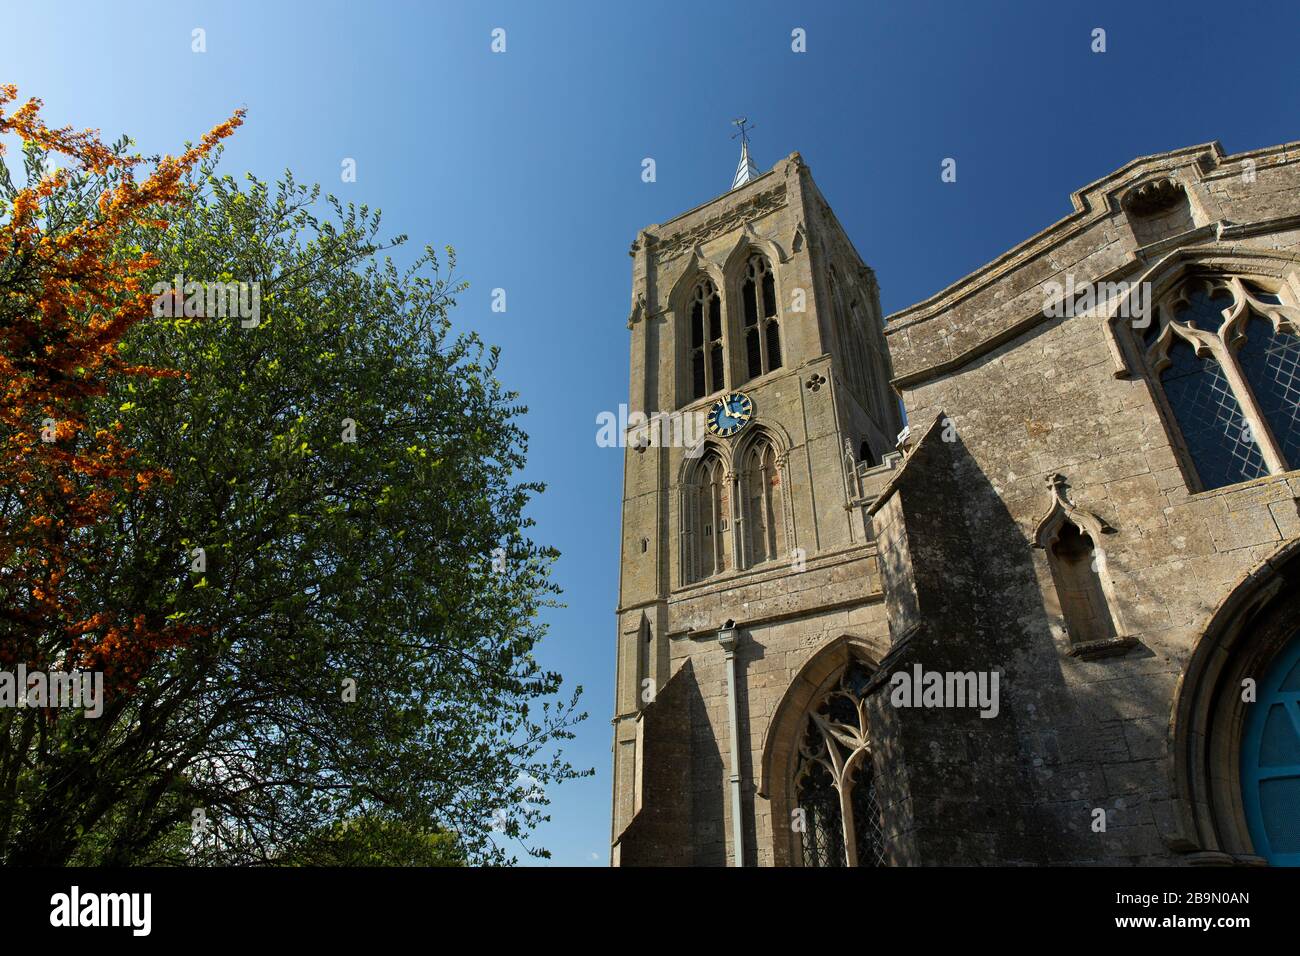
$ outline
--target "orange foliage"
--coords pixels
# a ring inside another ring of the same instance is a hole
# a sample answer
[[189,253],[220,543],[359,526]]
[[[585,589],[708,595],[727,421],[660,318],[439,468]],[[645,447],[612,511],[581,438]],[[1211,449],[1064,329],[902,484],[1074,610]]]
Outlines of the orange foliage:
[[90,401],[104,394],[114,375],[164,376],[175,372],[125,364],[117,346],[130,328],[151,315],[151,295],[141,279],[157,262],[151,254],[124,255],[119,240],[129,227],[168,228],[156,211],[185,201],[187,173],[243,122],[242,109],[204,136],[200,143],[176,157],[163,157],[140,183],[133,174],[144,158],[117,154],[100,141],[96,130],[49,129],[40,118],[41,102],[33,98],[9,114],[5,108],[18,97],[14,85],[0,86],[0,132],[70,158],[101,190],[92,210],[72,222],[64,221],[73,180],[65,170],[46,174],[16,193],[0,226],[0,665],[23,661],[37,669],[56,664],[106,670],[109,684],[120,689],[131,686],[160,651],[192,638],[193,629],[123,610],[85,612],[66,581],[71,570],[100,566],[86,529],[109,518],[116,500],[170,478],[166,473],[132,465],[133,452],[120,439],[121,424],[92,431],[85,422]]

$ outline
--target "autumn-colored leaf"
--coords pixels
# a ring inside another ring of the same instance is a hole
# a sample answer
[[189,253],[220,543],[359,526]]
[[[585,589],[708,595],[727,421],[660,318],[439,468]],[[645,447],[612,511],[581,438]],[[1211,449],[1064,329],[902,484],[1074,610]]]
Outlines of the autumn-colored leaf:
[[[64,169],[38,176],[13,194],[0,225],[0,493],[12,503],[0,516],[0,664],[23,662],[38,669],[60,661],[106,672],[114,690],[129,689],[161,650],[190,640],[194,630],[176,621],[151,620],[144,614],[81,607],[66,583],[70,568],[96,566],[108,556],[95,553],[89,529],[115,512],[115,504],[170,478],[169,474],[132,464],[133,451],[119,440],[120,426],[93,428],[86,423],[90,407],[116,376],[175,377],[176,371],[125,363],[117,346],[132,327],[151,317],[151,295],[140,279],[158,260],[135,245],[123,258],[121,239],[130,229],[167,229],[157,211],[185,202],[190,193],[185,176],[244,120],[242,109],[177,157],[163,157],[137,182],[146,160],[103,145],[96,130],[51,129],[41,120],[41,101],[33,98],[10,112],[18,94],[14,85],[0,85],[0,136],[11,133],[28,146],[65,156],[79,177]],[[90,181],[101,190],[82,216],[67,220],[67,210],[77,208],[69,191]]]

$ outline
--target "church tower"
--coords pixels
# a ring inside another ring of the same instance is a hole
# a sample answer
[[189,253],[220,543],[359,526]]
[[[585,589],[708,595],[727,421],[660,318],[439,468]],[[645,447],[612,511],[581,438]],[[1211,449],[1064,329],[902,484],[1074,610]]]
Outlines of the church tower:
[[874,272],[862,262],[797,152],[760,175],[742,135],[742,156],[730,191],[665,223],[643,228],[633,244],[630,393],[625,458],[614,733],[612,859],[615,864],[755,865],[787,862],[793,846],[780,834],[790,809],[776,806],[764,778],[770,725],[782,693],[815,650],[846,634],[888,637],[863,489],[890,469],[900,425]]

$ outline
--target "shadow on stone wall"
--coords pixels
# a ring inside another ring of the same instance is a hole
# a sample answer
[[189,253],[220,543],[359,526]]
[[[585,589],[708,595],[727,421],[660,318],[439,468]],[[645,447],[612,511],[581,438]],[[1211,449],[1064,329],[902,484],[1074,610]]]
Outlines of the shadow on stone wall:
[[[909,671],[999,672],[999,713],[983,719],[977,709],[896,709],[895,731],[901,748],[911,809],[910,832],[920,863],[943,865],[1090,862],[1145,855],[1147,847],[1125,848],[1115,835],[1092,832],[1092,813],[1113,789],[1106,776],[1117,767],[1135,765],[1125,741],[1124,701],[1099,691],[1076,697],[1061,667],[1131,667],[1135,656],[1090,665],[1065,658],[1051,632],[1034,568],[1032,546],[959,436],[933,425],[918,443],[893,490],[900,498],[909,559],[885,572],[886,589],[914,588],[918,621],[889,663],[889,672]],[[1118,813],[1107,823],[1133,824]],[[1157,768],[1147,765],[1133,769],[1151,774]]]
[[751,638],[741,642],[737,655],[737,704],[739,739],[741,743],[739,764],[742,784],[741,801],[745,864],[751,866],[756,864],[758,857],[757,823],[755,818],[756,786],[758,769],[753,762],[752,731],[748,674],[753,664],[765,657],[765,647]]
[[728,863],[725,843],[724,820],[724,797],[725,765],[720,746],[725,739],[726,727],[721,725],[717,733],[710,722],[708,710],[699,688],[695,687],[689,706],[690,724],[689,735],[693,743],[689,763],[691,775],[693,808],[690,840],[693,851],[693,863],[697,866],[724,866]]
[[641,807],[619,838],[620,866],[688,866],[694,864],[692,824],[694,800],[692,789],[692,754],[697,748],[691,730],[693,709],[701,699],[692,664],[689,660],[665,683],[656,698],[641,711],[642,755],[637,772],[641,774]]

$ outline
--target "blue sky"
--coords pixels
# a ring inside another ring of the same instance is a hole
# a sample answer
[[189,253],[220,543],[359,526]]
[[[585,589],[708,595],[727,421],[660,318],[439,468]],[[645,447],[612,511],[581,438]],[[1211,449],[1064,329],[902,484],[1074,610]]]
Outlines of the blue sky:
[[[627,400],[630,245],[639,227],[668,219],[726,190],[738,159],[729,120],[743,113],[755,124],[752,152],[762,170],[797,149],[879,282],[886,313],[926,297],[1070,212],[1069,193],[1140,155],[1218,139],[1230,153],[1300,138],[1300,85],[1294,76],[1300,5],[1293,2],[1180,3],[775,2],[320,3],[216,2],[20,4],[6,10],[0,23],[0,80],[46,100],[48,120],[133,135],[145,152],[173,150],[243,105],[250,115],[225,152],[225,169],[272,178],[286,167],[342,197],[382,208],[390,234],[409,233],[413,246],[454,244],[470,287],[455,320],[503,347],[502,376],[529,404],[530,474],[551,486],[534,508],[537,538],[563,551],[557,572],[568,608],[554,612],[542,662],[584,686],[590,718],[568,750],[573,761],[599,773],[552,791],[554,820],[538,836],[560,865],[602,865],[607,861],[621,451],[596,447],[596,415]],[[940,163],[957,159],[957,182],[940,182]],[[340,182],[342,159],[356,159],[357,182]],[[507,290],[507,312],[490,311],[493,288]],[[506,53],[491,53],[491,30],[506,30]],[[1091,53],[1091,32],[1106,29],[1106,53]],[[190,51],[194,28],[206,30],[206,54]],[[791,52],[794,28],[806,30],[807,53]],[[657,182],[640,179],[645,157],[656,161]]]

